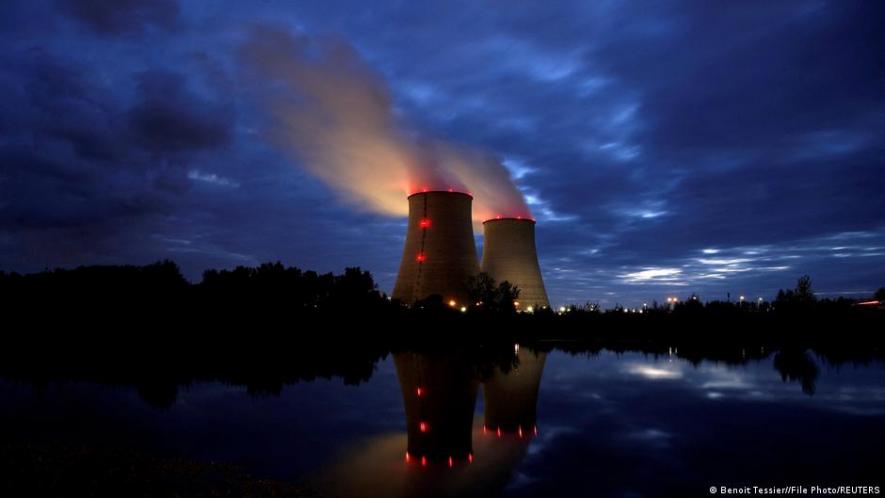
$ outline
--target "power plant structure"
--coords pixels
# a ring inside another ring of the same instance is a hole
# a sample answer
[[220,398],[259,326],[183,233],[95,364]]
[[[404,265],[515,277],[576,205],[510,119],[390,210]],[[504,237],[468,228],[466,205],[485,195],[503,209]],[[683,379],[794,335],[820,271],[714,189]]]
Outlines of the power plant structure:
[[472,223],[472,196],[465,193],[449,191],[430,191],[415,193],[408,197],[409,207],[408,225],[402,259],[392,297],[409,304],[436,294],[446,302],[453,302],[459,307],[468,304],[468,279],[480,272],[477,256]]
[[535,221],[527,218],[497,218],[483,222],[484,240],[481,269],[497,282],[507,281],[517,286],[520,290],[517,309],[529,311],[549,306],[549,302],[542,278],[536,250],[535,237]]
[[470,306],[468,280],[482,271],[488,274],[497,282],[507,281],[519,288],[518,309],[526,312],[550,306],[539,266],[535,242],[535,221],[529,218],[497,218],[483,222],[484,242],[481,266],[478,262],[472,223],[472,196],[466,193],[451,191],[425,191],[408,196],[409,210],[408,223],[402,259],[392,296],[408,305],[435,295],[453,307]]

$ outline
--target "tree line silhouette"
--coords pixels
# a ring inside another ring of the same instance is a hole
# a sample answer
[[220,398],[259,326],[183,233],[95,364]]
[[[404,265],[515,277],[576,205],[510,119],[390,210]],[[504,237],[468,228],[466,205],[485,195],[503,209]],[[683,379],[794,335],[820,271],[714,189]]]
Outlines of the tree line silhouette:
[[[284,266],[281,262],[263,264],[256,267],[239,266],[231,270],[206,270],[198,283],[188,283],[175,262],[166,260],[144,266],[84,266],[72,269],[58,269],[29,274],[0,272],[0,300],[15,316],[30,312],[31,318],[61,313],[66,318],[84,318],[136,313],[144,319],[174,315],[179,321],[195,315],[202,315],[202,323],[212,322],[212,318],[293,319],[318,316],[355,319],[381,318],[414,320],[429,316],[500,320],[506,314],[512,321],[518,313],[515,305],[521,290],[508,282],[497,282],[484,272],[468,280],[470,302],[464,310],[454,309],[440,296],[431,296],[410,306],[391,299],[379,290],[371,274],[357,267],[346,268],[342,274],[323,273]],[[730,320],[755,313],[773,314],[780,317],[797,315],[842,318],[847,315],[870,314],[882,315],[882,304],[859,307],[856,299],[817,299],[809,276],[802,276],[793,289],[780,290],[774,300],[703,301],[696,293],[683,300],[631,309],[619,305],[607,310],[592,302],[560,308],[535,310],[534,319],[568,316],[558,323],[565,324],[581,321],[598,322],[603,316],[605,322],[641,319],[634,314],[650,320],[666,316],[671,323],[684,319]],[[880,288],[871,299],[885,302],[885,288]]]

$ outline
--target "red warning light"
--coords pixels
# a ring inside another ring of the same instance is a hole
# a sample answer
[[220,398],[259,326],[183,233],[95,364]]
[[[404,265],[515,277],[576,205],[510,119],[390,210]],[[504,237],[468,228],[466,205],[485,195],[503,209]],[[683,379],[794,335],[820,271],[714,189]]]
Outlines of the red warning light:
[[419,431],[423,433],[425,433],[427,432],[429,428],[427,423],[422,421],[422,422],[419,423]]
[[448,460],[448,464],[451,469],[454,465],[453,458],[452,456],[449,456]]
[[424,252],[420,253],[416,256],[416,260],[419,262],[424,262],[426,259],[426,257],[424,253],[422,253]]
[[468,456],[468,463],[472,463],[474,458],[472,453],[469,453]]
[[427,229],[431,226],[431,222],[429,218],[422,218],[419,223],[419,227],[423,229]]
[[421,398],[425,390],[421,387],[417,387],[416,389],[416,393],[417,397]]
[[421,465],[426,467],[427,463],[427,461],[426,456],[422,456],[421,459]]

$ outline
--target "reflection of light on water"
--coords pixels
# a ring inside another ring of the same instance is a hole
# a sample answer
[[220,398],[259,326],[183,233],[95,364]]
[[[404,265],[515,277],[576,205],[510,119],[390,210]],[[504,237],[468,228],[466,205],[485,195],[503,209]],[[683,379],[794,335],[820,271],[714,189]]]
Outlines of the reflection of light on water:
[[628,366],[627,371],[629,373],[642,376],[646,378],[655,380],[660,379],[675,379],[682,378],[684,374],[680,371],[669,367],[665,368],[641,364],[635,364]]
[[[473,452],[467,461],[428,463],[423,467],[415,455],[407,455],[404,462],[403,449],[406,445],[406,435],[402,433],[389,434],[373,437],[344,454],[313,483],[324,496],[345,497],[360,496],[368,498],[384,497],[435,496],[486,496],[498,494],[511,480],[515,469],[525,456],[534,438],[527,434],[521,438],[514,434],[504,434],[500,439],[493,430],[483,435],[481,424],[477,424],[472,432]],[[527,476],[523,476],[525,482],[532,480]]]

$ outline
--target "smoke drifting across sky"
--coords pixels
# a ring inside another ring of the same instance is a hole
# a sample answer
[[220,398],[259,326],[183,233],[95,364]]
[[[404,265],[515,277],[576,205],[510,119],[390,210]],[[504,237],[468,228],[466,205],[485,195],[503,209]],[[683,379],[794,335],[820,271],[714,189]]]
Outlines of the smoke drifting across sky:
[[273,143],[292,154],[303,167],[353,201],[370,210],[389,215],[407,215],[408,207],[405,196],[423,190],[446,190],[465,191],[474,195],[474,219],[481,220],[502,216],[531,216],[523,196],[498,158],[488,152],[424,135],[408,127],[395,112],[387,87],[350,45],[338,40],[304,36],[285,29],[262,26],[252,30],[240,53],[253,77],[262,80],[267,90],[264,103],[271,119],[267,135]]

